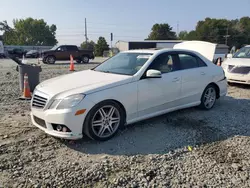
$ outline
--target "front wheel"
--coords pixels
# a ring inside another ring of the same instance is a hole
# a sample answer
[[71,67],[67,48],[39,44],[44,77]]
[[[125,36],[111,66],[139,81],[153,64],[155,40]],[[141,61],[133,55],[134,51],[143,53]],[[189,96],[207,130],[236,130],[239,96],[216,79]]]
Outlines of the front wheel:
[[106,101],[108,102],[104,102],[100,103],[93,107],[86,117],[83,129],[84,133],[91,138],[98,141],[103,141],[108,140],[114,136],[117,132],[120,127],[124,124],[125,120],[125,116],[123,111],[121,107],[116,103],[112,101]]
[[49,56],[46,58],[46,62],[49,64],[54,64],[56,60],[54,56]]
[[76,60],[76,61],[79,65],[81,62],[81,60]]
[[216,91],[215,86],[211,85],[208,85],[205,89],[203,93],[201,98],[201,102],[200,106],[202,109],[209,110],[212,108],[213,108],[214,105],[216,101]]

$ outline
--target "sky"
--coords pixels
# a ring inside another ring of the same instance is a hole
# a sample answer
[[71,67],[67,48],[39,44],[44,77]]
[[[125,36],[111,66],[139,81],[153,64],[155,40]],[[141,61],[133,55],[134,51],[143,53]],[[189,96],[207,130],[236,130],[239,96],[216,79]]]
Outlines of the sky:
[[149,34],[154,23],[167,23],[172,27],[174,31],[177,31],[177,22],[179,26],[179,31],[185,30],[189,31],[195,29],[196,24],[199,20],[203,20],[207,17],[215,18],[236,19],[245,16],[250,16],[250,0],[231,1],[231,0],[171,0],[84,0],[1,0],[0,5],[0,21],[7,20],[10,26],[12,24],[12,20],[17,18],[22,19],[29,17],[39,19],[43,19],[49,24],[55,24],[57,27],[56,37],[60,44],[71,44],[80,45],[85,39],[84,33],[85,27],[84,23],[85,17],[87,20],[87,29],[88,39],[96,41],[100,36],[104,36],[110,45],[110,33],[112,32],[114,37],[113,46],[116,41],[121,40],[129,41],[130,40],[144,40]]

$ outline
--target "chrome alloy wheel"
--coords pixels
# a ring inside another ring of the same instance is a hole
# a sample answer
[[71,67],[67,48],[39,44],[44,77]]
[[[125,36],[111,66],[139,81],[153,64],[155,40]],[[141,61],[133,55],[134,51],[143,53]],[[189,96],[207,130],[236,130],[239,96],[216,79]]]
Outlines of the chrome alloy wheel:
[[97,110],[92,119],[91,126],[94,134],[99,137],[101,138],[105,138],[110,136],[114,134],[118,128],[120,123],[121,116],[118,109],[115,107],[111,105],[106,105]]
[[204,106],[208,109],[212,108],[215,102],[216,98],[216,92],[214,87],[209,87],[206,91],[204,97]]

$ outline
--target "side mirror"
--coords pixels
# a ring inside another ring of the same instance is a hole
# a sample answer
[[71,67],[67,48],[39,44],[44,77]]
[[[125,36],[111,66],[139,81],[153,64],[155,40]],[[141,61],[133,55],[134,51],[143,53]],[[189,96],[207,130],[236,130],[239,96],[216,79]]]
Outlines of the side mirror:
[[231,54],[227,54],[226,58],[227,57],[228,58],[232,58],[233,55]]
[[146,77],[149,78],[161,78],[161,72],[157,70],[151,69],[146,72]]

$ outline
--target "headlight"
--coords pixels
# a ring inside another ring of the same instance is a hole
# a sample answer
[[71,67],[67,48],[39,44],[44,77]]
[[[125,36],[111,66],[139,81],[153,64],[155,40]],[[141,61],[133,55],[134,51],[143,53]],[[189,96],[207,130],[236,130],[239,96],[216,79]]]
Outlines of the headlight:
[[73,107],[77,105],[84,99],[85,95],[81,94],[75,94],[77,95],[72,95],[65,98],[61,100],[56,99],[56,100],[53,101],[49,108],[50,109],[56,108],[57,109],[68,109]]

